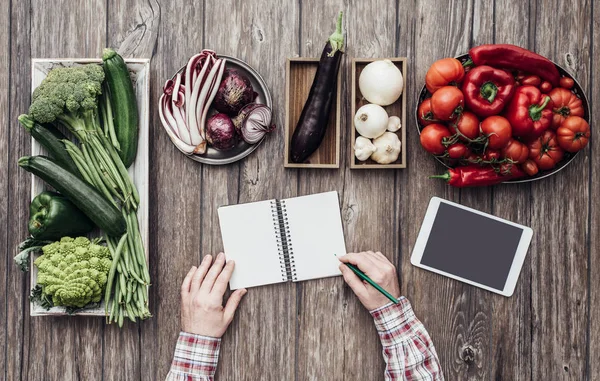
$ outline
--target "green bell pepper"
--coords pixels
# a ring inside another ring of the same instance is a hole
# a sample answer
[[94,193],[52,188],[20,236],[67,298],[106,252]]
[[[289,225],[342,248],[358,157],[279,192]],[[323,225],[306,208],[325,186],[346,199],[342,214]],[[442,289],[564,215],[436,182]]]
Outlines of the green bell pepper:
[[30,204],[30,217],[28,225],[28,230],[33,237],[40,240],[57,240],[64,236],[69,236],[76,237],[90,232],[94,227],[94,225],[87,216],[80,211],[72,202],[62,195],[55,192],[45,191],[35,197]]

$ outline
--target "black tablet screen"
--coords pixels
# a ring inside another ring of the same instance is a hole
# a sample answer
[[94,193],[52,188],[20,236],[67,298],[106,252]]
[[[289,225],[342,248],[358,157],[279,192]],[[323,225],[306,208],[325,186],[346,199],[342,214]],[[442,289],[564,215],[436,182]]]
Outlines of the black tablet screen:
[[523,232],[520,228],[441,202],[436,216],[421,260],[422,264],[487,286],[499,290],[503,290]]

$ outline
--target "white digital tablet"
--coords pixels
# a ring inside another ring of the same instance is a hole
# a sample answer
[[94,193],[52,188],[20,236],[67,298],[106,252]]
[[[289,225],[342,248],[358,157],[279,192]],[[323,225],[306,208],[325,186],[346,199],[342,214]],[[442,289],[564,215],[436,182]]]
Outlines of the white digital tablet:
[[533,234],[532,229],[434,196],[430,202],[411,257],[411,263],[416,266],[505,296],[512,296]]

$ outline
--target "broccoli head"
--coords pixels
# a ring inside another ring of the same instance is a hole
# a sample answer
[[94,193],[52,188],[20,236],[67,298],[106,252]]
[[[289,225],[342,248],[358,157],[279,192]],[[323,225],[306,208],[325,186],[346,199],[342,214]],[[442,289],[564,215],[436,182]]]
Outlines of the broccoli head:
[[95,128],[95,122],[97,118],[98,97],[102,92],[102,84],[104,80],[104,72],[101,66],[93,64],[86,65],[52,69],[44,80],[34,91],[32,97],[32,102],[29,109],[29,114],[36,122],[44,123],[60,122],[76,133],[82,130]]
[[107,275],[112,264],[110,251],[107,247],[99,245],[84,237],[78,237],[74,239],[70,237],[64,237],[60,240],[42,247],[43,254],[35,260],[34,264],[38,269],[37,284],[41,286],[44,294],[52,298],[53,305],[71,307],[82,307],[90,303],[100,301],[107,281]]

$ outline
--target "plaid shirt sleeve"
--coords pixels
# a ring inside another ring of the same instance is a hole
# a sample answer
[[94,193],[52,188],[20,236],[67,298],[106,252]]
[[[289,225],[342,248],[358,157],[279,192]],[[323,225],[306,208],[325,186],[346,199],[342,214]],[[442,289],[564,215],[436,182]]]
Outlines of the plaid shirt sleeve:
[[383,354],[386,364],[385,381],[405,380],[434,381],[443,381],[444,379],[438,357],[430,337],[423,325],[416,317],[407,298],[401,297],[398,304],[390,303],[370,312],[373,317],[383,348]]
[[213,381],[217,366],[221,339],[212,337],[198,335],[185,332],[181,332],[177,342],[171,368],[167,376],[166,381]]

